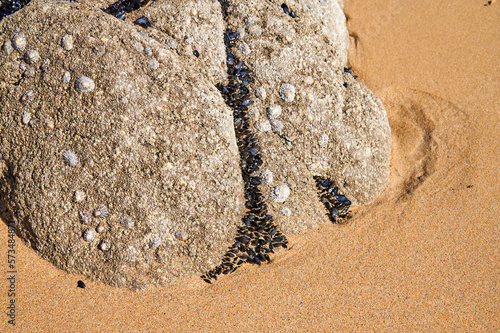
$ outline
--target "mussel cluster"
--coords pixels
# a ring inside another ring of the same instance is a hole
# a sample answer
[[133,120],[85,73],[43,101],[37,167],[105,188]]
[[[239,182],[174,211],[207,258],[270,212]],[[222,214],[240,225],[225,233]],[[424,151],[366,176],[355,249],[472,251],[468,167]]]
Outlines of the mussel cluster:
[[332,223],[337,224],[341,224],[343,223],[352,216],[349,209],[351,202],[346,196],[339,193],[338,189],[332,181],[323,177],[319,176],[314,176],[320,199],[328,211],[327,215]]
[[6,1],[1,1],[0,6],[0,21],[6,17],[12,14],[21,9],[32,0],[4,0]]
[[227,86],[219,83],[215,86],[221,93],[226,103],[233,111],[235,132],[241,161],[240,165],[244,181],[246,215],[242,219],[243,225],[238,226],[236,240],[224,256],[221,264],[200,277],[206,282],[210,283],[217,279],[217,275],[233,272],[244,263],[260,264],[270,260],[269,254],[274,252],[274,248],[282,247],[286,248],[288,243],[287,239],[277,228],[273,221],[273,217],[267,213],[267,206],[264,197],[259,189],[262,180],[257,174],[262,163],[262,157],[255,133],[251,132],[250,120],[248,116],[248,108],[253,102],[250,98],[249,85],[255,80],[250,76],[251,70],[232,53],[237,36],[236,32],[229,29],[225,33],[224,40],[226,47],[228,72],[229,77]]
[[[154,0],[119,0],[107,7],[102,9],[102,10],[107,13],[121,20],[125,20],[127,14],[138,9],[147,5]],[[147,28],[152,26],[148,19],[144,16],[142,16],[133,22],[133,23],[141,26]]]

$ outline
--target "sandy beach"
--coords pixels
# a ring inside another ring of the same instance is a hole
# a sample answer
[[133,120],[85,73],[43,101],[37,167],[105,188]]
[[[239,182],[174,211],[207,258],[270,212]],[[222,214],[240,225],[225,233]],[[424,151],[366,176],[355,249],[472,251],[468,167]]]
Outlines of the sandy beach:
[[[298,237],[291,237],[289,248],[278,253],[268,265],[247,265],[209,286],[196,276],[165,287],[138,292],[115,288],[58,270],[16,238],[17,273],[16,278],[16,326],[9,325],[7,314],[7,225],[0,222],[0,240],[2,254],[0,287],[3,315],[0,321],[0,332],[370,332],[500,332],[500,85],[500,2],[473,0],[446,1],[344,0],[344,8],[351,37],[349,60],[354,74],[380,98],[386,108],[392,131],[391,177],[387,187],[371,205],[354,208],[354,216],[347,225],[325,224]],[[77,280],[84,280],[88,288],[77,288]]]

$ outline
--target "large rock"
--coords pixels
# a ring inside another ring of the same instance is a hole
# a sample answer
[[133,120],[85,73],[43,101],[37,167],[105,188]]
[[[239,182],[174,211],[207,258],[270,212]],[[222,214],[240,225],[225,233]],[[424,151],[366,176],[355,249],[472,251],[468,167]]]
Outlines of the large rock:
[[[0,151],[3,167],[1,190],[3,202],[14,215],[21,237],[45,258],[69,272],[83,273],[111,284],[137,288],[150,283],[164,282],[183,273],[204,271],[217,263],[234,236],[236,224],[243,213],[243,187],[231,113],[209,77],[197,71],[196,57],[180,56],[159,42],[138,33],[136,26],[113,18],[101,11],[82,11],[77,4],[35,1],[21,11],[2,21],[0,27],[1,43],[11,40],[17,33],[23,33],[27,43],[24,51],[0,54],[1,147]],[[23,78],[24,54],[31,49],[39,51],[41,60],[33,66],[35,77]],[[81,76],[91,79],[96,87],[91,92],[77,91]],[[60,43],[65,34],[73,35],[74,47],[69,52]],[[110,214],[94,217],[94,211],[102,204]],[[80,212],[90,213],[90,221],[81,223]],[[43,72],[40,67],[44,59],[50,59],[50,66]],[[66,70],[72,75],[69,83],[62,83]],[[89,242],[82,237],[90,239],[100,225],[103,229]],[[149,56],[142,50],[146,46],[151,47],[153,54]]]
[[[282,114],[275,118],[283,123],[283,129],[277,132],[271,131],[261,132],[260,142],[264,149],[264,167],[273,173],[274,182],[268,189],[267,196],[271,197],[273,185],[287,184],[292,192],[284,204],[272,202],[272,208],[277,212],[283,205],[291,210],[291,216],[281,216],[280,224],[286,234],[295,233],[327,221],[324,208],[317,199],[313,175],[318,174],[331,178],[354,204],[367,204],[386,186],[388,179],[391,141],[390,130],[386,113],[378,98],[349,74],[344,72],[347,61],[348,35],[340,2],[331,0],[318,2],[307,1],[287,2],[289,9],[297,12],[295,19],[284,13],[280,2],[261,1],[249,2],[230,1],[231,7],[230,23],[234,27],[244,27],[251,32],[257,27],[260,34],[246,34],[243,41],[249,45],[251,53],[238,55],[253,68],[256,80],[255,87],[264,92],[265,98],[258,98],[252,106],[259,119],[267,119],[266,109],[273,106],[281,106]],[[285,84],[294,85],[295,95],[293,101],[287,102],[280,95],[280,88]]]
[[[178,276],[205,271],[217,263],[236,234],[235,229],[245,212],[242,180],[231,112],[213,85],[226,79],[225,52],[222,35],[227,27],[241,32],[237,55],[251,67],[256,82],[250,89],[258,95],[251,109],[253,119],[261,129],[275,129],[257,133],[264,160],[261,170],[268,169],[263,188],[272,215],[285,234],[295,234],[328,220],[316,193],[313,176],[318,174],[333,179],[354,204],[364,204],[372,200],[386,185],[389,170],[390,130],[384,109],[377,97],[343,70],[347,62],[348,37],[341,1],[329,0],[286,2],[297,15],[295,19],[284,13],[280,3],[265,0],[230,2],[228,22],[223,21],[219,1],[157,1],[129,15],[125,22],[100,11],[109,1],[89,1],[81,3],[33,1],[22,10],[0,22],[0,43],[6,45],[0,53],[0,177],[1,206],[7,210],[2,219],[14,220],[24,241],[57,266],[70,272],[84,274],[112,285],[140,288],[149,284],[165,283]],[[148,16],[154,27],[146,30],[129,22],[143,15]],[[19,45],[24,37],[27,44],[21,52]]]

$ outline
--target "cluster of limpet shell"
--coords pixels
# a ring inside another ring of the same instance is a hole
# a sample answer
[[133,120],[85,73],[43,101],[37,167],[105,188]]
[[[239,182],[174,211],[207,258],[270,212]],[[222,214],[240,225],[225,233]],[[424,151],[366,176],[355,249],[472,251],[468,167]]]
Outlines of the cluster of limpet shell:
[[351,202],[346,196],[339,193],[338,189],[332,181],[326,178],[319,176],[313,176],[316,182],[316,186],[318,190],[318,194],[322,203],[323,203],[328,212],[327,215],[332,223],[337,224],[341,224],[346,222],[346,220],[352,217],[351,213],[349,210]]
[[257,174],[262,163],[262,157],[255,133],[251,132],[250,120],[247,107],[254,103],[250,98],[251,94],[248,87],[253,81],[250,69],[232,53],[238,33],[228,29],[225,34],[224,39],[226,47],[229,82],[226,86],[219,83],[215,86],[221,93],[227,105],[232,108],[234,117],[234,126],[241,160],[240,164],[244,181],[244,185],[247,213],[242,219],[243,225],[237,228],[236,241],[222,258],[222,263],[200,277],[206,282],[211,283],[218,275],[232,273],[244,263],[260,264],[270,260],[269,254],[274,253],[274,249],[280,247],[286,248],[288,243],[286,237],[279,231],[274,223],[272,215],[268,214],[265,199],[259,188],[263,179]]

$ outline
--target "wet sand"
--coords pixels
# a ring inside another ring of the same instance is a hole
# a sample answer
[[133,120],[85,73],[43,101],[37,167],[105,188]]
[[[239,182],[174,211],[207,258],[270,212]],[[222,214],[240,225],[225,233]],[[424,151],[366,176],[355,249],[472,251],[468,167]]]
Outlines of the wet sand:
[[[350,60],[354,74],[380,97],[387,110],[392,130],[393,145],[390,184],[372,205],[357,208],[353,219],[345,226],[327,224],[290,240],[290,248],[277,254],[271,263],[258,267],[249,265],[209,286],[196,277],[180,284],[138,292],[117,289],[60,271],[17,240],[17,313],[15,330],[8,325],[5,313],[0,321],[0,331],[37,332],[195,332],[300,332],[499,332],[500,328],[500,115],[500,3],[496,2],[489,6],[482,0],[436,1],[344,0],[351,38]],[[0,222],[0,243],[3,247],[2,273],[6,275],[7,226]],[[0,284],[2,308],[6,307],[7,281],[2,277]],[[75,288],[79,278],[86,281],[87,289]]]

